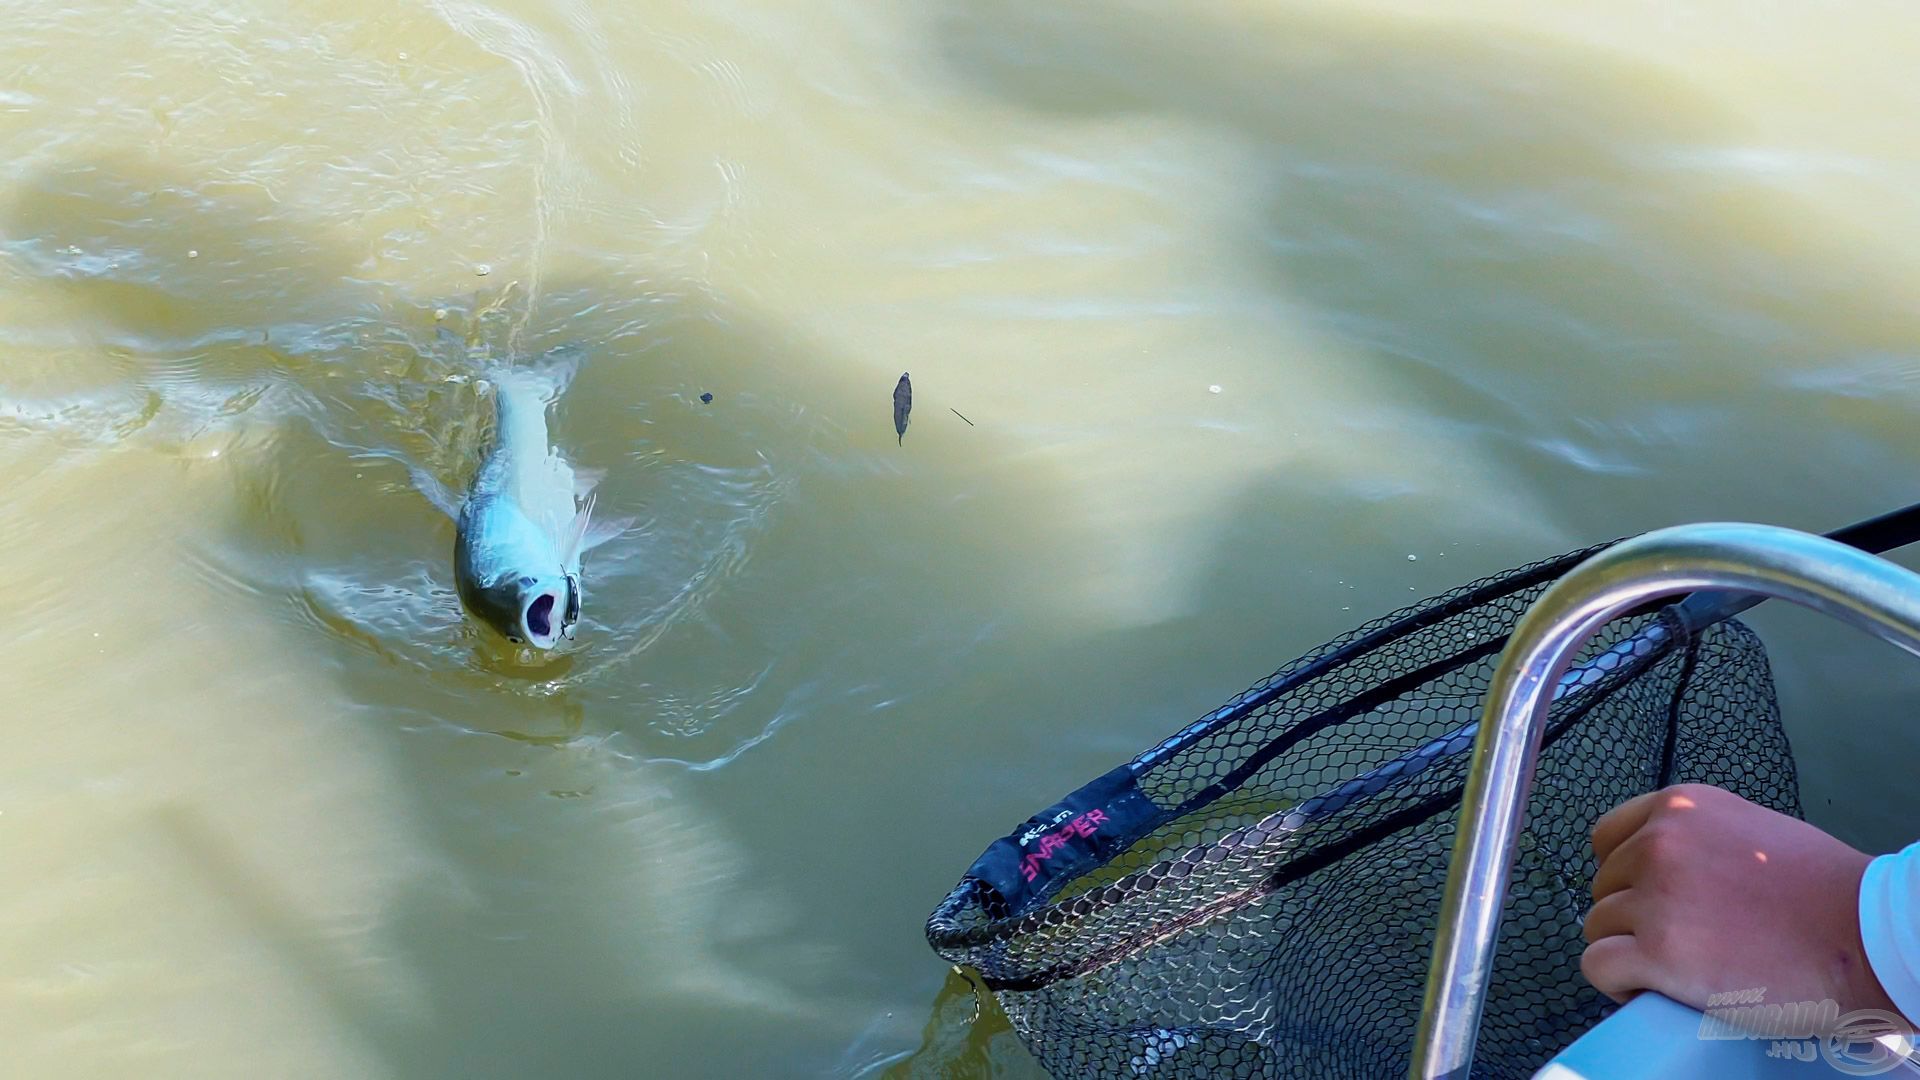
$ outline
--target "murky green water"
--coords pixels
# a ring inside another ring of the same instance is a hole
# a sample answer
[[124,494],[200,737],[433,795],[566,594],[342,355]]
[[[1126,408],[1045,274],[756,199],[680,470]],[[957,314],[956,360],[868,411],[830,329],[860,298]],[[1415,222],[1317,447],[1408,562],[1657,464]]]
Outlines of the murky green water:
[[[1683,520],[1736,517],[1821,529],[1920,498],[1920,142],[1912,8],[1469,3],[1442,21],[1420,4],[1019,5],[1003,0],[619,5],[578,1],[0,4],[0,613],[9,632],[0,807],[0,1029],[9,1077],[360,1077],[1026,1075],[1022,1052],[924,947],[921,919],[989,839],[1303,649],[1369,617],[1471,577],[1609,536]],[[644,527],[591,556],[581,648],[550,666],[521,665],[467,627],[451,590],[451,527],[411,486],[410,464],[456,484],[475,463],[481,365],[574,342],[591,354],[555,425],[573,460],[609,470],[601,506]],[[1762,611],[1815,820],[1882,849],[1913,837],[1914,666],[1796,612]],[[903,369],[917,388],[913,427],[896,446],[889,393]]]

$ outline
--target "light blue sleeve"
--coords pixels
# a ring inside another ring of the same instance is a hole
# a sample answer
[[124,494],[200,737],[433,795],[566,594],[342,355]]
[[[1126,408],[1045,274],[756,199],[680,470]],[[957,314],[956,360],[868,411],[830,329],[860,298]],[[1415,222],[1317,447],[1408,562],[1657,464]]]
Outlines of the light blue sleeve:
[[1909,1021],[1920,1018],[1920,841],[1896,853],[1879,856],[1870,862],[1861,881],[1859,908],[1862,941],[1870,967],[1893,1002]]

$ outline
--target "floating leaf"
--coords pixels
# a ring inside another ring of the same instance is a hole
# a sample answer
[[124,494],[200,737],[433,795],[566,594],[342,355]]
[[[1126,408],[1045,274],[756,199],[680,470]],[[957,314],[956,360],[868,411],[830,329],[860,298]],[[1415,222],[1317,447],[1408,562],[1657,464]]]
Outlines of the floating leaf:
[[904,433],[908,426],[912,402],[912,388],[908,373],[903,373],[898,382],[893,393],[894,423],[900,444],[903,445]]

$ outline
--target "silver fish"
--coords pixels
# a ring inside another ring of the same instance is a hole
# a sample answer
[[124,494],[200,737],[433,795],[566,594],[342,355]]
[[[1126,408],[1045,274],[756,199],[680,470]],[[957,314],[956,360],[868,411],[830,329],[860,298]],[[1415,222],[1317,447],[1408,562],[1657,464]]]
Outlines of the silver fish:
[[455,580],[462,602],[472,614],[514,643],[550,651],[564,638],[572,641],[582,611],[581,566],[583,553],[624,533],[632,520],[593,522],[594,488],[604,471],[573,468],[550,443],[546,412],[570,382],[579,362],[570,357],[539,368],[516,367],[497,370],[490,379],[495,397],[496,421],[490,446],[465,497],[456,508],[437,498],[456,518]]

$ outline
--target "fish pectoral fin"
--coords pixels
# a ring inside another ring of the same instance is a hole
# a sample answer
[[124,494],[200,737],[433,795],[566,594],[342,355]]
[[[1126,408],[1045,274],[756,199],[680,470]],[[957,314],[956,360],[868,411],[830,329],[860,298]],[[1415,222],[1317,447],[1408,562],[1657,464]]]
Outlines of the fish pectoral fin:
[[634,527],[637,519],[632,517],[617,518],[592,523],[583,534],[581,546],[579,550],[583,552],[623,536]]
[[563,548],[566,564],[573,565],[580,555],[625,533],[633,523],[633,519],[625,518],[594,522],[592,516],[597,498],[590,494],[571,522]]
[[462,502],[446,485],[419,466],[408,463],[407,467],[412,478],[414,485],[430,503],[451,518],[458,520]]
[[573,566],[584,549],[584,540],[591,527],[591,519],[596,500],[594,496],[589,495],[568,526],[561,547],[563,565]]
[[604,478],[607,474],[607,470],[603,468],[581,468],[575,467],[573,471],[573,482],[575,499],[585,499]]
[[369,449],[351,455],[357,460],[386,460],[399,463],[407,470],[414,486],[431,504],[452,518],[458,519],[464,500],[455,494],[443,483],[423,468],[397,452],[385,450]]

